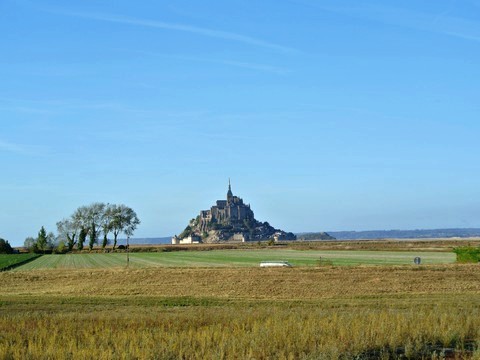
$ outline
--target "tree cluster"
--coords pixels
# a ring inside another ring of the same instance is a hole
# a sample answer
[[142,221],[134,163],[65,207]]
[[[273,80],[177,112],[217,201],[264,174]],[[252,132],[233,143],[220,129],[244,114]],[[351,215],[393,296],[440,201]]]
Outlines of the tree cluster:
[[67,251],[71,251],[76,245],[78,250],[84,249],[85,243],[88,239],[88,246],[90,250],[98,243],[101,235],[102,237],[101,247],[105,248],[110,242],[108,237],[111,233],[113,236],[113,250],[116,247],[119,234],[123,233],[128,237],[132,236],[140,222],[135,211],[126,205],[107,204],[97,202],[86,206],[82,206],[76,209],[74,213],[68,218],[62,220],[57,223],[58,236],[59,240],[64,242]]
[[42,226],[38,233],[37,238],[29,237],[25,240],[24,245],[30,252],[41,253],[51,253],[55,247],[56,241],[55,235],[51,232],[47,233],[44,227]]
[[42,253],[54,252],[61,253],[72,251],[75,247],[79,250],[83,250],[88,240],[88,247],[91,251],[95,244],[99,244],[99,238],[103,249],[110,243],[109,235],[113,235],[113,249],[116,248],[118,236],[122,233],[128,237],[132,236],[140,222],[134,210],[125,205],[108,204],[97,202],[86,206],[82,206],[76,209],[70,217],[57,222],[57,236],[50,232],[48,235],[43,225],[36,238],[30,237],[25,240],[24,246],[33,252]]
[[0,254],[10,254],[14,252],[14,251],[10,244],[9,244],[8,240],[4,240],[3,238],[0,238]]

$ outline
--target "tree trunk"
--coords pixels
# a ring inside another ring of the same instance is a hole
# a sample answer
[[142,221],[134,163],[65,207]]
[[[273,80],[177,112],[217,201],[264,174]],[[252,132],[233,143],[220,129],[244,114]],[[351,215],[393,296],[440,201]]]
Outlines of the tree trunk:
[[114,232],[114,239],[113,250],[115,250],[117,243],[117,236],[118,234]]
[[102,249],[105,249],[106,245],[107,247],[108,241],[107,236],[105,233],[104,236],[102,244]]

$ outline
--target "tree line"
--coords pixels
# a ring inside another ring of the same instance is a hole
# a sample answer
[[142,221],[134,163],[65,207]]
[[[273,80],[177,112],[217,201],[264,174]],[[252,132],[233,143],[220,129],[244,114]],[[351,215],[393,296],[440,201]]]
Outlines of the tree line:
[[103,249],[110,244],[109,234],[113,235],[113,250],[117,245],[118,236],[123,233],[128,237],[132,236],[140,222],[135,211],[126,205],[108,204],[97,202],[86,206],[82,206],[76,209],[70,217],[63,219],[56,224],[58,233],[56,236],[52,233],[47,233],[43,225],[39,232],[37,238],[30,237],[26,239],[24,244],[30,251],[39,252],[48,252],[54,250],[61,253],[71,251],[75,248],[79,250],[83,250],[88,240],[88,247],[91,251],[95,245],[101,243]]

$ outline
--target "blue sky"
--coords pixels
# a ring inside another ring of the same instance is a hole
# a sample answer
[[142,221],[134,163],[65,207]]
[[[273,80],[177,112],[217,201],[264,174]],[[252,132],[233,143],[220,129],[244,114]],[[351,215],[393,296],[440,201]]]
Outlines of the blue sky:
[[190,219],[225,195],[230,176],[234,193],[250,203],[258,219],[291,232],[309,231],[462,227],[480,227],[480,161],[480,100],[480,1],[269,1],[99,1],[3,0],[0,4],[0,150],[2,173],[0,180],[0,236],[19,246],[43,226],[54,232],[56,222],[70,215],[77,207],[97,201],[126,204],[134,209],[142,220],[135,237],[167,236],[180,233]]

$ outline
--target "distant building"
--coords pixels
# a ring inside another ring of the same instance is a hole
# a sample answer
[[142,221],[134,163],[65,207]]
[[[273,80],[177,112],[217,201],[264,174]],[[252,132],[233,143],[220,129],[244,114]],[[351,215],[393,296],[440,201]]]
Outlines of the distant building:
[[233,236],[233,240],[237,242],[245,242],[249,240],[249,238],[248,234],[242,233],[235,233]]
[[249,205],[245,205],[241,197],[233,196],[231,188],[230,180],[226,200],[217,200],[215,206],[212,206],[210,210],[202,210],[200,213],[200,227],[201,231],[208,231],[208,224],[215,223],[224,226],[242,227],[247,222],[254,220],[254,214]]
[[172,239],[172,243],[173,245],[190,244],[197,244],[202,242],[200,236],[192,235],[189,236],[182,239],[179,238],[175,235]]
[[271,239],[275,239],[275,241],[286,240],[296,240],[296,236],[292,233],[288,233],[273,227],[267,222],[261,222],[255,219],[254,213],[251,209],[250,204],[245,204],[242,198],[233,195],[229,179],[228,189],[225,200],[217,200],[215,205],[208,210],[201,210],[198,216],[190,221],[188,225],[179,237],[176,236],[172,238],[172,244],[192,244],[204,242],[209,243],[213,243],[231,241],[237,242],[256,241]]

